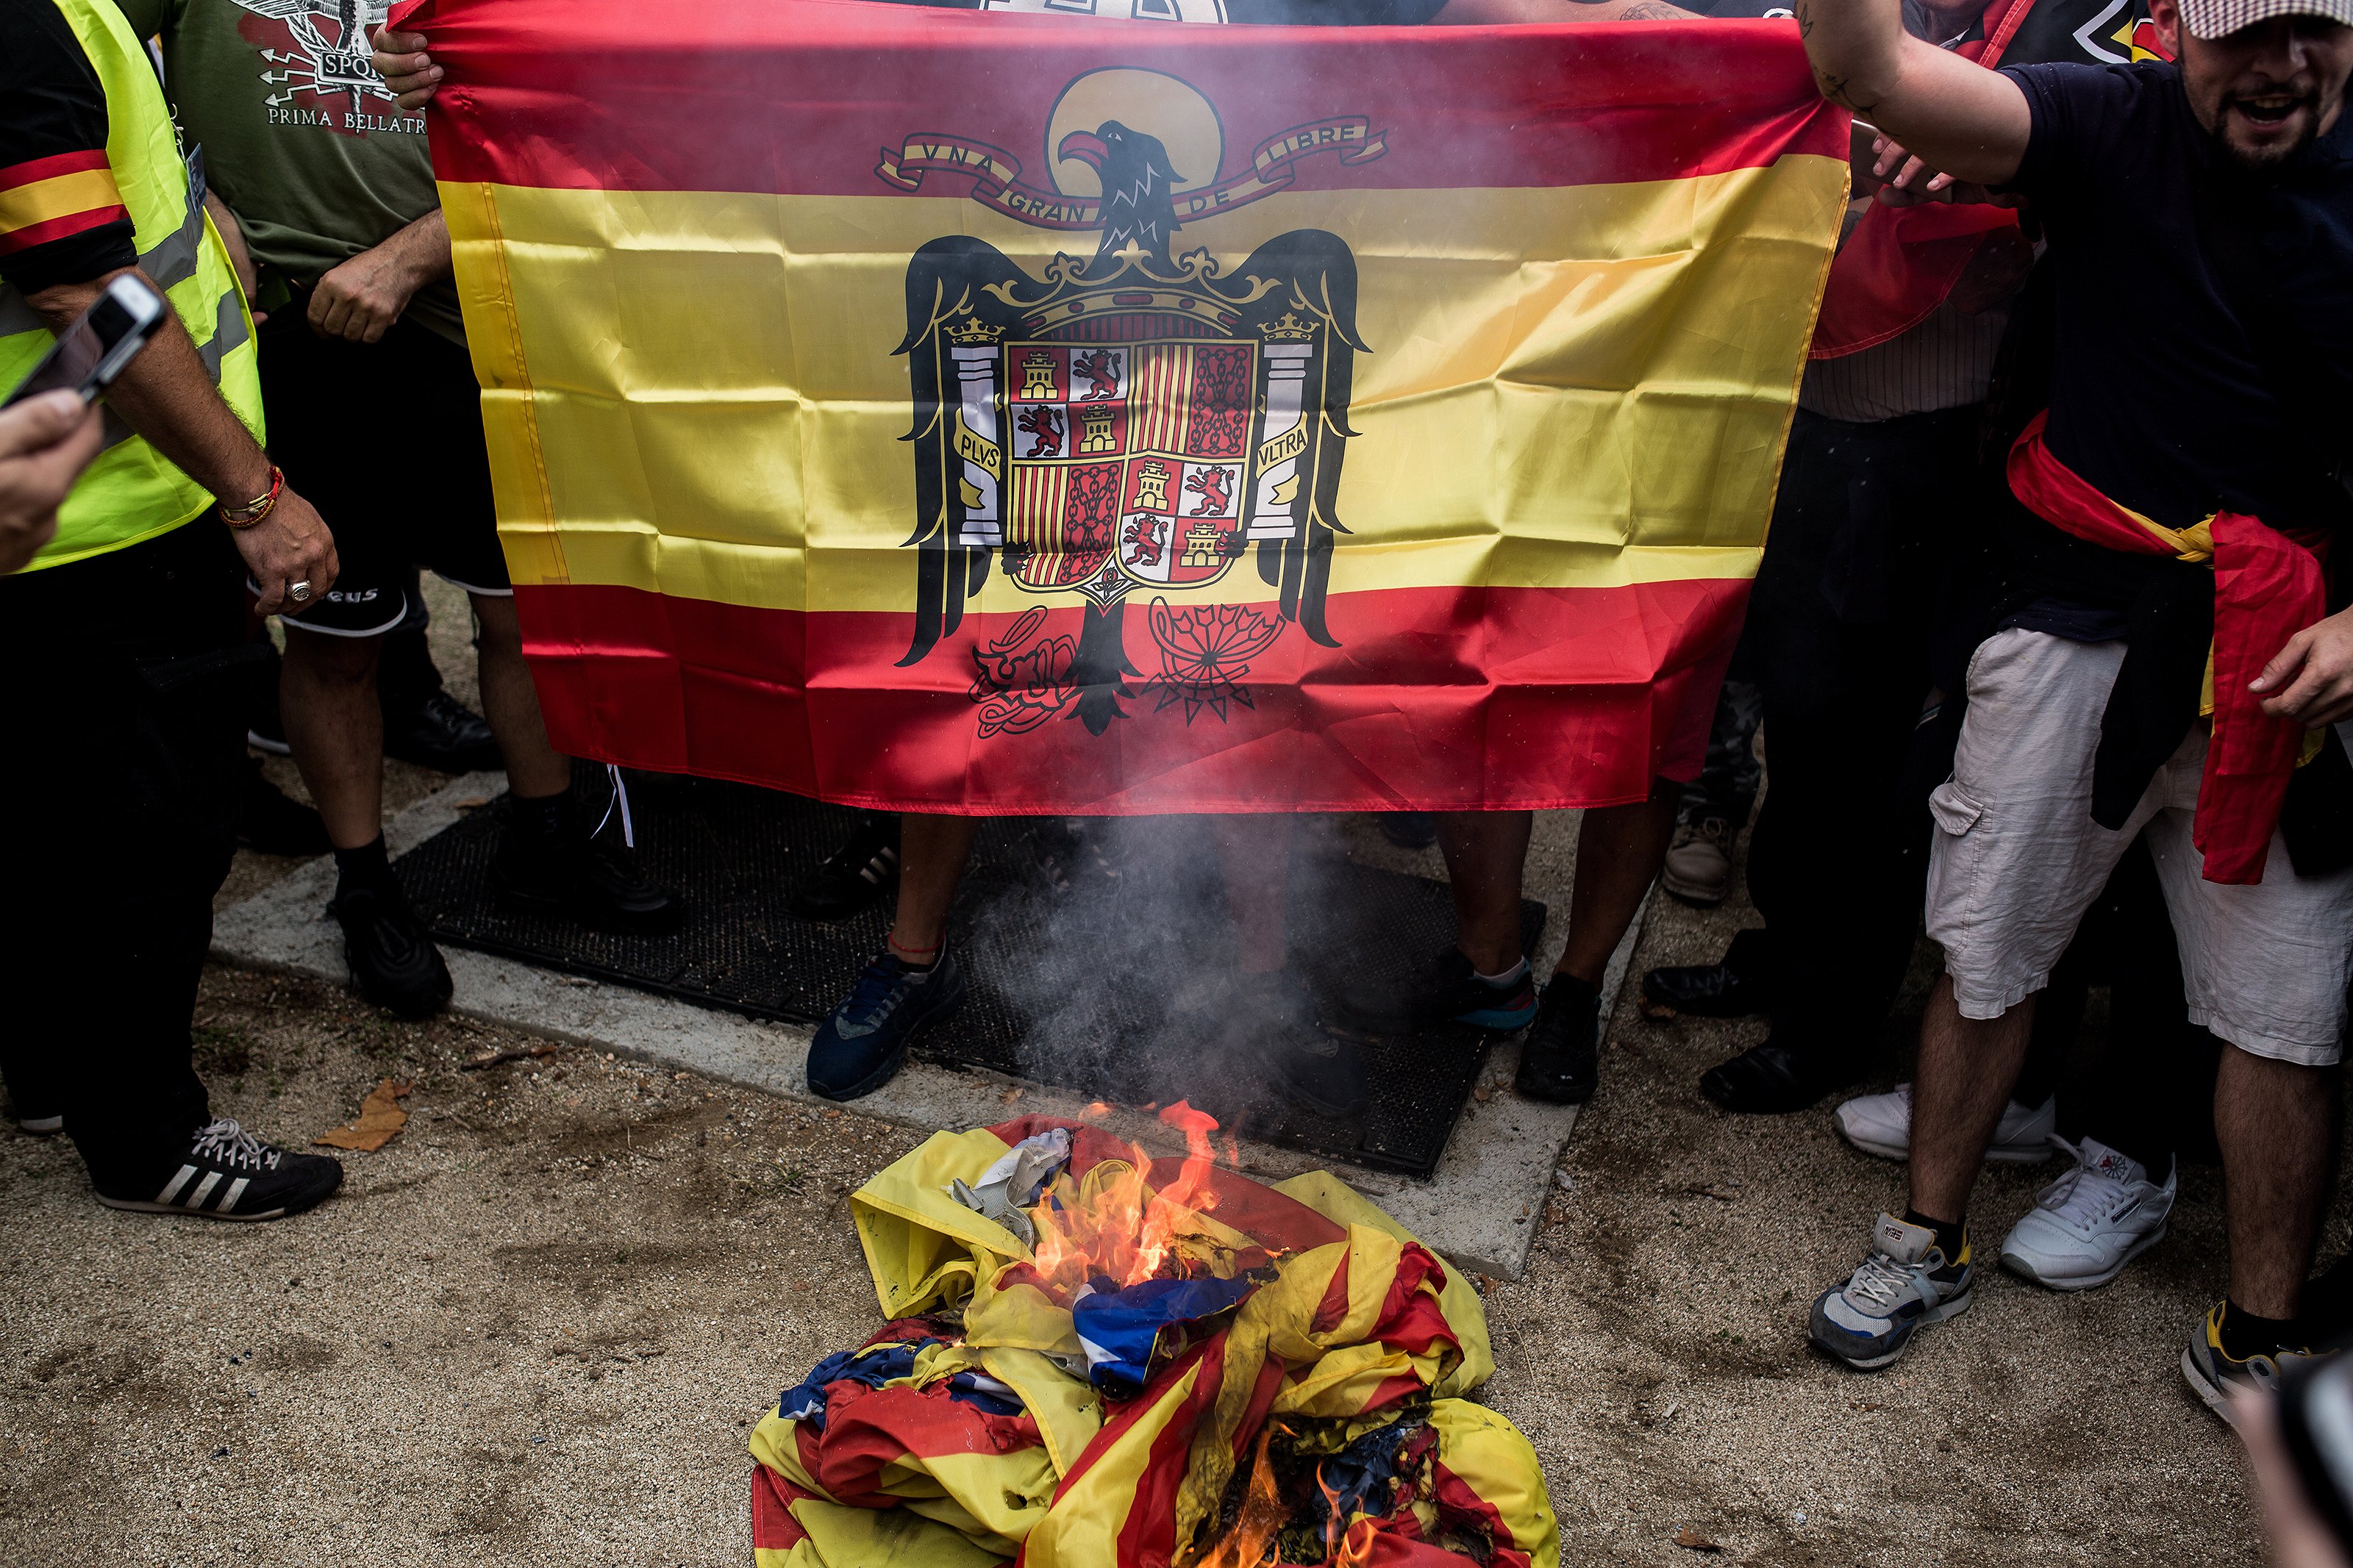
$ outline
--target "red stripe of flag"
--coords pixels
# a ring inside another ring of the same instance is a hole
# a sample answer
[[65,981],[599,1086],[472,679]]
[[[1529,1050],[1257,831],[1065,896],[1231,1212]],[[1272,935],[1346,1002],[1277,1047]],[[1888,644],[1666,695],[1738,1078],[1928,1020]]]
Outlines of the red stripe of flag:
[[754,1550],[786,1551],[809,1537],[789,1510],[790,1503],[814,1495],[796,1487],[767,1467],[755,1464],[753,1474],[752,1502],[752,1532]]
[[[1225,174],[1246,169],[1259,142],[1324,120],[1361,117],[1388,141],[1386,155],[1353,165],[1327,154],[1298,163],[1294,188],[1444,190],[1673,179],[1765,165],[1793,151],[1845,159],[1848,118],[1815,92],[1794,24],[1761,21],[1492,27],[1104,27],[1099,21],[818,0],[650,0],[627,5],[557,0],[428,0],[404,14],[448,72],[428,127],[439,178],[560,188],[883,195],[895,189],[875,174],[879,152],[897,153],[910,136],[947,135],[999,148],[1022,162],[1024,181],[1051,188],[1038,128],[1059,89],[1090,69],[1145,65],[1189,83],[1225,116]],[[959,196],[969,183],[933,174],[923,189]],[[489,124],[527,133],[483,137]]]
[[0,168],[0,192],[67,174],[110,168],[108,156],[102,148],[51,155]]
[[[1097,739],[1076,723],[1048,723],[1010,748],[975,748],[970,658],[954,645],[918,668],[900,669],[911,619],[905,612],[805,612],[743,607],[616,586],[520,586],[517,600],[550,738],[569,753],[628,766],[738,780],[849,805],[982,815],[1393,809],[1547,809],[1625,804],[1647,798],[1652,777],[1694,777],[1749,588],[1746,580],[1703,579],[1605,587],[1381,589],[1334,595],[1329,613],[1343,647],[1321,649],[1296,638],[1253,673],[1254,709],[1229,706],[1224,723],[1129,725]],[[955,640],[1003,636],[1015,616],[967,614]],[[1402,740],[1381,745],[1376,773],[1350,748],[1364,726]],[[1044,630],[1077,636],[1079,610],[1056,608]],[[1130,653],[1149,676],[1159,657],[1139,632]],[[811,746],[818,732],[828,736],[822,764]]]
[[127,208],[119,204],[111,206],[95,208],[47,220],[13,230],[0,231],[0,255],[11,254],[92,229],[116,220],[128,218]]

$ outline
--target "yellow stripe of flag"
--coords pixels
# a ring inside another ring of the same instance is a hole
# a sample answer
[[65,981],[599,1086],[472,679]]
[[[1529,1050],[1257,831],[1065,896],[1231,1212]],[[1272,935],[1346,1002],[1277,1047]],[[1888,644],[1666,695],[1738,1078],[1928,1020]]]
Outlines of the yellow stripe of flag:
[[0,237],[71,216],[123,205],[111,169],[98,168],[58,175],[0,191]]

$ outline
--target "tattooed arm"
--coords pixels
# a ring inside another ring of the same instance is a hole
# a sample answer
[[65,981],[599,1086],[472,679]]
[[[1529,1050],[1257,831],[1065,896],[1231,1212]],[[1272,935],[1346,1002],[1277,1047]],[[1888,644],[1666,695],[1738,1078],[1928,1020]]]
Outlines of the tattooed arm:
[[1792,0],[1818,84],[1825,97],[1869,121],[1930,167],[1968,181],[1998,184],[2015,174],[2026,150],[2031,123],[2025,94],[2009,79],[1905,34],[1896,0]]
[[1452,25],[1521,24],[1639,20],[1694,20],[1700,15],[1661,0],[1449,0],[1434,21]]

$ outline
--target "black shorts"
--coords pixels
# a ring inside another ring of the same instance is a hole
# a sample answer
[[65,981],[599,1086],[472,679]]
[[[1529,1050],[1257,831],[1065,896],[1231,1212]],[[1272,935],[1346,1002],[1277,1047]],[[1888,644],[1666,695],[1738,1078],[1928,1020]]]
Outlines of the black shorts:
[[500,543],[477,385],[466,349],[426,328],[403,319],[375,345],[320,338],[307,325],[302,295],[263,324],[259,335],[259,365],[272,457],[293,489],[318,509],[334,536],[341,573],[325,599],[282,624],[344,637],[379,636],[398,625],[408,612],[407,585],[418,565],[473,594],[512,593]]

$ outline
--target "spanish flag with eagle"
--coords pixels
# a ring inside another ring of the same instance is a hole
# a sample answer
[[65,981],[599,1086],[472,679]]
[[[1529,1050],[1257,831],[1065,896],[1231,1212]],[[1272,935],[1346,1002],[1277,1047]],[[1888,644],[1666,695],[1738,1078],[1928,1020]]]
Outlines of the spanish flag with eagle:
[[639,768],[725,777],[855,805],[974,814],[1554,807],[1624,803],[1696,770],[1770,511],[1783,443],[1847,192],[1848,118],[1816,94],[1794,27],[1777,21],[1440,27],[1182,25],[1219,0],[1119,0],[1116,26],[1082,0],[1011,15],[810,0],[426,0],[399,12],[448,69],[429,128],[490,441],[501,532],[551,737],[569,752]]

